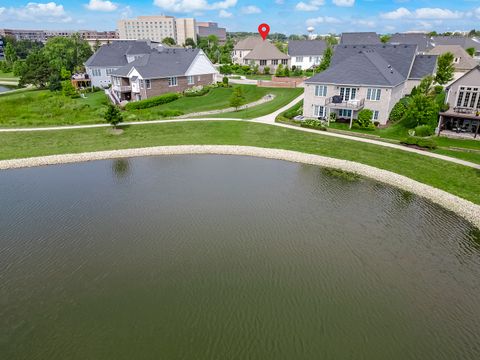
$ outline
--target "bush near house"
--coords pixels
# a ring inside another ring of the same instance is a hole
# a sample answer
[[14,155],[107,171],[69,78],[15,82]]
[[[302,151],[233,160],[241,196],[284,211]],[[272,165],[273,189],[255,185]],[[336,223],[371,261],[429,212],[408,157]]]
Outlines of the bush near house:
[[210,91],[210,87],[206,86],[199,86],[189,89],[185,90],[184,92],[184,96],[189,97],[202,96],[206,94]]
[[126,105],[125,108],[127,110],[144,109],[164,104],[177,100],[180,96],[179,94],[175,93],[169,93],[162,95],[148,99],[135,102],[131,102]]
[[415,126],[414,132],[415,136],[420,137],[426,137],[430,136],[434,134],[434,131],[431,126],[427,125],[421,125],[416,127]]
[[310,120],[306,120],[301,123],[301,127],[310,128],[322,131],[327,131],[327,128],[323,125],[321,121],[316,119],[308,119]]
[[389,118],[389,120],[393,122],[397,122],[401,120],[405,114],[407,109],[406,103],[402,101],[398,101],[394,106],[391,111]]
[[355,121],[354,119],[353,128],[369,130],[373,130],[375,129],[375,125],[372,121],[373,115],[373,111],[369,109],[363,109],[358,113],[358,117]]
[[434,140],[430,138],[426,138],[415,136],[408,136],[408,137],[402,140],[401,143],[407,145],[414,145],[419,147],[428,149],[432,150],[436,148],[437,144]]

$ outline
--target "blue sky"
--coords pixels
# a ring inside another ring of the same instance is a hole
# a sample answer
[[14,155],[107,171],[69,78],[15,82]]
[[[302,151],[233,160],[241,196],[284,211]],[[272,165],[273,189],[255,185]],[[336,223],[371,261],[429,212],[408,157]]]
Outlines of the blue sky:
[[35,29],[87,29],[112,30],[116,28],[116,21],[121,18],[153,14],[163,14],[181,17],[194,17],[202,21],[216,21],[230,31],[256,31],[258,24],[266,21],[271,27],[271,32],[296,33],[306,33],[307,26],[313,26],[316,33],[322,34],[331,32],[354,31],[375,31],[382,33],[399,31],[424,30],[450,31],[480,29],[480,0],[459,0],[454,2],[443,0],[394,0],[390,1],[368,0],[138,0],[134,1],[78,0],[60,0],[40,2],[17,0],[0,0],[0,27]]

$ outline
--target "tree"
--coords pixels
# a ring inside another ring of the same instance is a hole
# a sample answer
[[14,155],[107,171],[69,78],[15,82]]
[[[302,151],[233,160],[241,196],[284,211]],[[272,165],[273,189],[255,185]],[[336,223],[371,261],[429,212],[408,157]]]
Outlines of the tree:
[[61,85],[62,95],[67,97],[71,97],[72,98],[77,96],[78,98],[78,95],[75,88],[72,84],[70,80],[63,80],[62,82],[61,80]]
[[43,50],[46,57],[49,61],[53,70],[59,72],[64,68],[72,73],[83,67],[84,62],[93,54],[92,50],[87,41],[83,40],[79,34],[75,34],[69,37],[53,37],[48,40]]
[[191,38],[186,38],[185,43],[185,47],[189,47],[194,48],[196,47],[195,41]]
[[332,47],[338,44],[338,41],[336,37],[332,35],[328,35],[330,36],[326,36],[324,39],[329,46]]
[[169,46],[171,46],[176,45],[176,44],[175,40],[171,37],[166,37],[162,40],[162,44]]
[[328,46],[324,51],[323,55],[322,60],[318,67],[319,71],[323,71],[327,69],[330,65],[331,59],[333,55],[333,51],[331,46]]
[[235,108],[235,111],[238,111],[238,108],[245,103],[245,98],[241,87],[236,87],[233,91],[232,95],[230,99],[230,106]]
[[53,92],[62,90],[62,86],[61,79],[60,75],[58,73],[54,72],[55,73],[52,73],[48,80],[48,86],[49,90]]
[[97,40],[96,38],[95,43],[93,47],[94,52],[98,51],[98,50],[101,46],[100,40],[98,38]]
[[439,108],[435,101],[432,97],[426,96],[422,94],[418,94],[410,97],[410,101],[408,105],[407,110],[402,121],[403,125],[404,125],[408,128],[414,128],[419,125],[430,125],[431,127],[435,127],[437,123],[438,119],[438,114]]
[[17,60],[13,65],[13,66],[12,70],[14,75],[19,77],[25,72],[26,66],[25,61],[23,60]]
[[437,83],[443,85],[451,81],[454,77],[454,64],[453,66],[454,55],[450,52],[446,52],[448,53],[443,54],[438,57],[437,64],[437,70],[435,79]]
[[108,106],[107,110],[104,115],[104,119],[113,126],[114,129],[116,129],[117,125],[122,122],[123,122],[123,117],[119,108],[116,106],[110,103]]
[[18,58],[15,47],[14,46],[12,43],[7,43],[7,44],[4,50],[4,55],[6,63],[10,66],[13,66],[14,63]]
[[37,51],[30,53],[25,61],[25,66],[22,73],[20,77],[19,85],[24,86],[30,84],[42,88],[46,86],[51,75],[52,71],[50,64],[47,58],[42,51]]
[[430,75],[424,77],[416,89],[416,94],[421,94],[427,96],[428,96],[432,95],[433,89],[434,77]]
[[380,38],[381,42],[384,43],[389,43],[387,42],[391,39],[391,35],[390,35],[384,34],[386,35],[381,35]]
[[269,66],[265,66],[263,70],[265,75],[270,75],[270,68]]
[[471,57],[474,57],[476,50],[474,47],[469,47],[471,48],[467,48],[466,51]]
[[281,64],[280,63],[276,69],[275,74],[276,77],[281,77],[285,76],[284,69],[283,65]]

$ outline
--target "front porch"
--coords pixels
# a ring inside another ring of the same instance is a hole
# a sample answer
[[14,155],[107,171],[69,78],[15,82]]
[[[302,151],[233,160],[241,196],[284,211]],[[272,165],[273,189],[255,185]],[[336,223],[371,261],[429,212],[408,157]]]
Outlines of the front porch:
[[478,136],[480,125],[480,109],[467,108],[461,107],[456,107],[445,112],[441,112],[438,127],[438,135],[442,134],[446,136],[469,139],[476,139]]

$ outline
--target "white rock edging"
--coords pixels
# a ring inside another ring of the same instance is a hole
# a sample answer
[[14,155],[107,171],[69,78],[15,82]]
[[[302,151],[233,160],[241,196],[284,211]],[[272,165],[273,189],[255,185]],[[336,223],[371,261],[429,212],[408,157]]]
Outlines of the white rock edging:
[[463,217],[480,229],[480,206],[447,192],[419,182],[398,174],[356,162],[285,150],[243,146],[203,145],[183,145],[179,146],[165,146],[84,153],[57,155],[7,160],[0,161],[0,170],[80,162],[118,158],[164,155],[199,154],[240,155],[268,158],[308,164],[331,168],[354,173],[413,193],[440,205],[445,208],[454,212]]

